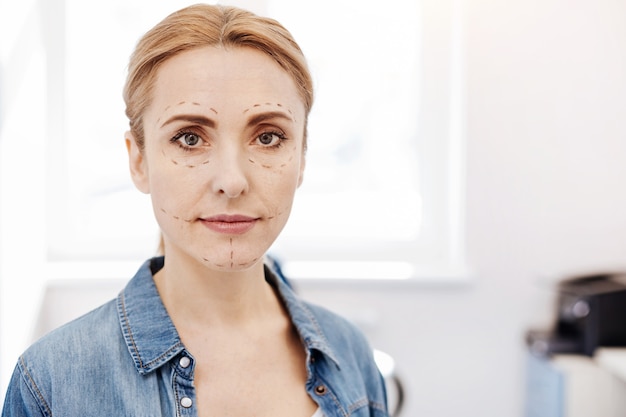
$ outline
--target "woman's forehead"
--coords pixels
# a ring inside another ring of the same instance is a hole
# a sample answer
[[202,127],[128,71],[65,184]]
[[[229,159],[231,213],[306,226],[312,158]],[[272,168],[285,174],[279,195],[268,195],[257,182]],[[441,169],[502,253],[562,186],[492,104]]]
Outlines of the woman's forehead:
[[249,111],[270,103],[276,106],[287,108],[293,113],[304,112],[304,106],[293,78],[268,56],[252,48],[239,48],[203,47],[181,53],[169,59],[159,68],[153,93],[153,102],[157,110],[163,111],[184,102],[195,103],[205,106],[210,105],[214,111],[220,111],[219,107],[239,107],[243,111]]

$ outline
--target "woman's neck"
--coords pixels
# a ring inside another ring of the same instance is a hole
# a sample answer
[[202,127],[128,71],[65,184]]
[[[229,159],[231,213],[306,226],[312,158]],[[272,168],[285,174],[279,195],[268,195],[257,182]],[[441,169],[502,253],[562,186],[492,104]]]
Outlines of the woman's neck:
[[192,261],[181,259],[174,255],[165,258],[164,267],[155,274],[154,280],[164,304],[176,327],[182,326],[195,328],[208,326],[235,326],[250,325],[261,319],[269,317],[282,309],[275,293],[265,280],[263,262],[259,261],[251,267],[241,271],[222,271],[211,269]]

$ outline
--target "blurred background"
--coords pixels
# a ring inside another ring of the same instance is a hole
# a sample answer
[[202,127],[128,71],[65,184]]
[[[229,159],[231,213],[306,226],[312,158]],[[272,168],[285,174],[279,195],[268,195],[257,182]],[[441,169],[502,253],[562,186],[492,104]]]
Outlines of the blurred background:
[[[550,326],[556,317],[555,283],[571,275],[626,269],[626,0],[420,0],[315,2],[310,4],[275,0],[229,2],[276,18],[291,30],[309,59],[318,94],[311,120],[307,172],[288,228],[272,250],[302,296],[347,316],[364,330],[374,346],[392,356],[405,388],[404,416],[522,417],[525,413],[527,370],[526,330]],[[121,92],[128,57],[138,37],[164,16],[189,2],[33,0],[18,2],[0,0],[0,373],[2,396],[19,353],[49,327],[112,297],[156,247],[156,229],[147,198],[133,190],[127,172],[123,135],[126,129]]]

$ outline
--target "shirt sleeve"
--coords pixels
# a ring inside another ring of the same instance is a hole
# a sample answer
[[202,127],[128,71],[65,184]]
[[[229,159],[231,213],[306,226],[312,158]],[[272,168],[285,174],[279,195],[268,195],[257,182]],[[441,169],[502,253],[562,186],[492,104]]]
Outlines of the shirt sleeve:
[[49,407],[44,400],[29,374],[21,361],[15,368],[8,387],[2,412],[1,417],[52,417]]

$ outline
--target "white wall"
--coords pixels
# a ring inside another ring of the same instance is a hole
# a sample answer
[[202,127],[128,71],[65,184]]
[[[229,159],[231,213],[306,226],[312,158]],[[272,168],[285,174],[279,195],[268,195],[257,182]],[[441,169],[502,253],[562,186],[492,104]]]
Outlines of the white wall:
[[551,324],[553,295],[541,282],[561,278],[568,273],[626,267],[626,0],[467,0],[465,38],[467,49],[467,236],[468,260],[475,273],[473,285],[455,288],[388,288],[382,298],[380,288],[318,290],[305,288],[305,294],[321,303],[353,310],[380,307],[379,326],[370,332],[375,343],[395,356],[409,386],[410,396],[406,416],[449,417],[517,417],[523,415],[524,353],[524,333],[528,328]]

